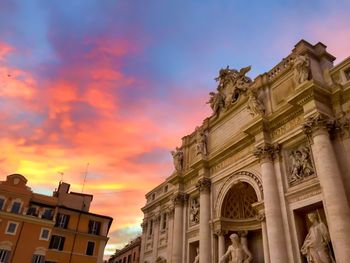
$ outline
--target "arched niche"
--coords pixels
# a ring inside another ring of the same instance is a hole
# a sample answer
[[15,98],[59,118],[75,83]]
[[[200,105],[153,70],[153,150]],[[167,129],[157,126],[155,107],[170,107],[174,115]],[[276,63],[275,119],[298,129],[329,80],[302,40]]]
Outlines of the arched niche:
[[259,177],[256,175],[250,172],[246,171],[239,171],[229,176],[225,181],[221,187],[218,193],[218,195],[214,208],[215,218],[219,219],[223,216],[221,214],[224,203],[225,197],[229,196],[229,192],[233,190],[230,189],[234,188],[235,185],[239,185],[241,183],[245,183],[249,185],[251,187],[249,191],[250,191],[254,190],[256,197],[257,202],[261,202],[263,199],[263,190],[262,183]]

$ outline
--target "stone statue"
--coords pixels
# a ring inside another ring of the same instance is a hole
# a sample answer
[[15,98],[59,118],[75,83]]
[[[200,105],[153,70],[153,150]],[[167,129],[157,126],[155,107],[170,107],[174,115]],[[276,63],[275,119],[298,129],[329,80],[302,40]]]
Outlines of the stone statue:
[[252,88],[248,88],[247,90],[248,100],[248,110],[249,110],[251,115],[253,116],[258,115],[265,115],[265,107],[263,103],[258,97],[257,91]]
[[196,152],[197,156],[199,154],[207,155],[207,135],[206,131],[201,131],[199,127],[197,127],[196,130]]
[[231,258],[232,259],[228,262],[230,263],[248,263],[252,262],[253,258],[252,255],[248,249],[246,240],[242,243],[244,244],[242,244],[238,235],[233,233],[230,237],[232,243],[228,248],[227,252],[221,257],[220,262],[220,263],[224,263],[230,256]]
[[292,165],[291,170],[291,175],[289,181],[291,183],[292,183],[303,180],[305,178],[313,174],[314,174],[314,169],[312,165],[311,158],[309,151],[311,151],[306,147],[305,146],[290,152],[290,157]]
[[312,224],[301,248],[301,252],[307,259],[307,263],[333,263],[335,262],[330,252],[329,246],[330,238],[328,230],[324,223],[320,221],[318,215],[314,212],[309,214],[308,213],[308,218],[311,223]]
[[297,85],[298,85],[308,80],[309,80],[310,74],[310,61],[308,56],[306,55],[300,55],[296,57],[294,61],[294,80]]
[[224,108],[225,106],[225,95],[220,92],[214,93],[216,92],[211,92],[209,93],[210,97],[209,101],[207,103],[208,105],[209,103],[213,111],[215,116],[217,116],[220,110]]
[[190,211],[190,221],[193,223],[198,224],[199,222],[199,217],[200,205],[197,199],[192,199]]
[[178,147],[177,146],[175,151],[171,151],[171,153],[173,157],[174,166],[177,172],[178,171],[182,171],[183,167],[183,150],[180,148]]
[[196,256],[194,262],[195,263],[199,263],[199,247],[197,247],[196,250],[197,255]]

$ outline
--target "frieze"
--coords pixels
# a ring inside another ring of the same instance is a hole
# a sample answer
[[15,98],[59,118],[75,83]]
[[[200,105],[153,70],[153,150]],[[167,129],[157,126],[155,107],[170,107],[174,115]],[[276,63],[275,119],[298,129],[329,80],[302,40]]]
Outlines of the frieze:
[[314,196],[321,194],[321,189],[318,189],[307,193],[296,196],[291,197],[289,198],[289,202],[292,203],[307,199]]
[[225,168],[231,165],[239,160],[243,157],[245,156],[254,149],[254,146],[250,146],[248,147],[234,155],[231,156],[219,163],[215,165],[210,168],[210,173],[212,174],[216,172],[220,171]]
[[301,125],[303,121],[304,120],[302,116],[299,116],[293,119],[276,129],[271,132],[271,138],[274,139],[278,138],[295,128]]

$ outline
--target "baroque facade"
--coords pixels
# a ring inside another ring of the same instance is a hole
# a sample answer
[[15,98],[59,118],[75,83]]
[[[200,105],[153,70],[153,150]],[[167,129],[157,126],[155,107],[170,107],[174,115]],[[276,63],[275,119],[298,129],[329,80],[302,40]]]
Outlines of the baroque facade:
[[302,39],[287,57],[266,73],[260,75],[253,80],[248,77],[249,67],[238,70],[226,68],[220,70],[217,90],[210,93],[209,104],[214,112],[193,133],[183,138],[182,145],[172,152],[175,170],[165,181],[146,195],[147,203],[142,209],[144,216],[140,262],[205,263],[218,262],[247,263],[282,263],[328,262],[347,263],[350,258],[350,121],[350,57],[334,66],[335,57],[328,53],[323,43],[312,45]]
[[45,263],[62,263],[67,262],[102,263],[104,250],[108,239],[108,232],[113,219],[110,217],[89,212],[90,205],[93,199],[93,195],[73,192],[69,192],[70,185],[64,182],[60,182],[58,189],[54,191],[52,196],[35,193],[27,185],[27,179],[18,173],[7,176],[6,181],[0,181],[0,263],[12,263],[22,262]]

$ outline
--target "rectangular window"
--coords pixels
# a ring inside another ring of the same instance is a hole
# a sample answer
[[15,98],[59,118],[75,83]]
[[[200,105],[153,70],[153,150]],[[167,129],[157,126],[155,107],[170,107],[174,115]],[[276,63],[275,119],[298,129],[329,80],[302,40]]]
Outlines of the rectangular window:
[[36,216],[37,216],[37,207],[33,206],[30,206],[27,211],[27,215]]
[[162,228],[163,230],[166,229],[167,223],[167,215],[165,212],[163,215]]
[[46,258],[42,255],[33,255],[32,263],[44,263],[45,259]]
[[136,257],[136,252],[134,252],[133,257],[133,261],[135,261]]
[[48,208],[46,208],[45,207],[44,212],[42,216],[43,219],[52,220],[53,216],[53,212],[52,209]]
[[88,241],[87,245],[86,254],[86,255],[91,256],[93,256],[94,251],[95,243],[91,241]]
[[21,204],[20,202],[15,202],[17,201],[13,202],[11,209],[11,213],[19,214],[18,213],[20,212]]
[[4,198],[0,198],[0,210],[3,210],[4,208],[5,199]]
[[346,69],[348,70],[344,70],[346,71],[344,72],[347,80],[348,82],[350,79],[350,69]]
[[18,227],[18,223],[14,222],[10,222],[12,221],[8,222],[6,230],[6,232],[4,233],[12,235],[16,235],[17,227]]
[[40,235],[39,240],[43,240],[48,241],[49,239],[50,233],[50,229],[45,228],[41,228],[41,232]]
[[69,215],[58,213],[56,220],[55,227],[57,227],[67,229],[70,217]]
[[126,262],[131,263],[131,255],[128,255],[128,261]]
[[10,251],[6,250],[0,249],[0,263],[8,263],[9,258],[10,254]]
[[55,249],[61,251],[62,251],[64,247],[65,237],[54,235],[52,235],[51,240],[49,245],[49,249]]
[[88,232],[89,234],[98,235],[100,234],[101,222],[90,220],[89,222],[88,229],[89,227]]
[[152,235],[153,233],[153,220],[150,221],[149,235]]
[[126,263],[126,257],[123,258],[123,263]]

